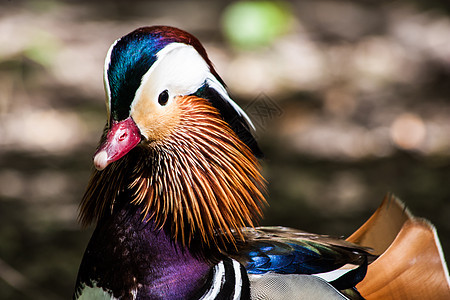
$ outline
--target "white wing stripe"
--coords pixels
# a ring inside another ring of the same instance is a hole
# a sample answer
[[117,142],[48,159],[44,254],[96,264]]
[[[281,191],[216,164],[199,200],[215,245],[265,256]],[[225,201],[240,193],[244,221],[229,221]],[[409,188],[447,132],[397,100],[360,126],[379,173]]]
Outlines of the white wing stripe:
[[214,299],[219,293],[223,284],[225,277],[225,269],[223,261],[222,261],[214,267],[214,274],[213,283],[207,293],[203,295],[199,300],[203,300]]
[[233,300],[237,300],[240,299],[242,290],[242,280],[240,266],[239,262],[238,262],[235,260],[233,260],[233,266],[235,274],[235,284]]

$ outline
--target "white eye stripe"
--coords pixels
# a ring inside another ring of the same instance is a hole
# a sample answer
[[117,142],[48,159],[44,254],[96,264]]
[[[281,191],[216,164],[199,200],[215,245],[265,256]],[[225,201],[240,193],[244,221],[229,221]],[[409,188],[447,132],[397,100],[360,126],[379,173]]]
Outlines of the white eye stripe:
[[171,92],[177,95],[185,95],[193,93],[203,84],[209,72],[209,67],[203,59],[192,46],[179,43],[173,43],[160,50],[157,55],[158,59],[144,76],[141,83],[145,84],[145,81],[151,79],[156,88],[159,87],[162,91],[165,87]]
[[229,102],[239,115],[243,116],[246,121],[253,131],[257,130],[256,129],[254,125],[248,116],[242,108],[231,99],[222,84],[220,84],[216,78],[211,74],[211,76],[207,78],[207,82],[209,86],[213,88],[218,92],[219,92],[224,99]]
[[104,81],[105,91],[107,96],[106,103],[108,118],[107,117],[109,123],[110,116],[111,106],[111,92],[109,84],[108,73],[109,66],[111,61],[111,56],[113,48],[114,48],[120,39],[117,39],[110,47],[108,51],[105,59],[104,68],[104,72],[103,77],[104,75]]
[[255,131],[255,128],[249,117],[229,96],[225,88],[210,71],[210,67],[194,47],[181,43],[171,43],[158,52],[156,56],[158,58],[142,78],[141,85],[136,92],[135,97],[131,105],[132,109],[136,102],[140,100],[145,86],[145,91],[147,98],[157,101],[160,93],[167,88],[170,96],[185,95],[193,94],[206,83],[212,88],[216,90],[225,100],[229,102],[236,112],[245,119],[249,126]]
[[[157,59],[149,69],[142,77],[140,86],[137,90],[134,98],[131,104],[131,110],[141,98],[145,86],[146,99],[157,102],[161,92],[168,90],[170,99],[178,95],[187,95],[195,93],[198,89],[206,83],[212,88],[216,90],[234,109],[236,113],[244,118],[253,131],[255,131],[255,127],[248,116],[229,96],[225,88],[210,71],[209,66],[200,54],[196,50],[193,46],[181,43],[171,43],[162,49],[156,54]],[[116,44],[122,39],[117,39],[110,47],[105,58],[104,71],[104,81],[106,96],[106,103],[108,119],[110,119],[111,109],[111,90],[108,77],[108,70],[110,66],[112,52]]]

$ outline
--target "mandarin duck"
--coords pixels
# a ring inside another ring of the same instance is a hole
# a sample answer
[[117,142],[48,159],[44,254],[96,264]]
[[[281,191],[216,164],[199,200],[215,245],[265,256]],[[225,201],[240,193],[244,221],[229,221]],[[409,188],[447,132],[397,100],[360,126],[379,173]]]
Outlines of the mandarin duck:
[[[265,205],[265,183],[257,160],[263,155],[254,137],[254,127],[249,117],[230,97],[224,84],[197,38],[181,29],[165,26],[138,28],[114,42],[107,53],[104,70],[107,113],[108,117],[99,146],[93,158],[95,168],[80,206],[80,221],[84,224],[96,224],[79,269],[73,299],[356,299],[384,297],[414,294],[448,296],[448,274],[433,227],[408,213],[400,202],[391,196],[387,197],[375,214],[347,240],[308,233],[284,227],[256,227]],[[427,238],[426,260],[417,259],[424,251],[411,250],[406,261],[397,252],[404,253],[409,244],[422,245]],[[428,272],[429,288],[411,288],[409,280],[421,278],[423,272]],[[423,238],[411,230],[423,230]],[[405,241],[401,233],[412,236]],[[404,277],[404,270],[414,274]],[[395,243],[402,244],[391,249]]]

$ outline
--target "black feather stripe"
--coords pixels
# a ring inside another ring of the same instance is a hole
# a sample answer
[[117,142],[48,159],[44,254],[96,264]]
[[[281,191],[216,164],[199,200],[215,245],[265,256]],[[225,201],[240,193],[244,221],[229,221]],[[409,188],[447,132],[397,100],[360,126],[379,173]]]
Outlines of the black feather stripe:
[[242,142],[246,144],[252,152],[257,158],[263,158],[263,154],[258,145],[256,140],[251,132],[249,125],[243,116],[239,115],[235,109],[227,100],[222,97],[220,93],[213,88],[206,84],[195,93],[196,97],[197,96],[208,100],[219,112],[224,121],[228,123],[231,128],[236,134]]
[[242,265],[240,265],[240,270],[242,281],[241,295],[240,299],[244,300],[245,299],[250,299],[250,283],[248,275],[246,270],[244,266]]
[[227,258],[218,263],[214,269],[214,273],[212,277],[210,277],[208,283],[205,285],[209,287],[203,294],[204,295],[198,299],[202,300],[211,299],[217,300],[246,299],[250,299],[250,282],[245,268],[235,260]]
[[235,293],[235,282],[236,284],[235,272],[232,260],[228,259],[227,259],[222,262],[224,262],[225,270],[225,279],[222,285],[222,287],[219,293],[216,297],[215,299],[218,300],[225,300],[232,299],[232,297]]
[[329,283],[334,287],[339,290],[344,290],[356,286],[359,282],[363,280],[367,272],[368,262],[367,257],[363,255],[363,263],[355,269],[352,270],[348,272],[336,279],[330,282]]

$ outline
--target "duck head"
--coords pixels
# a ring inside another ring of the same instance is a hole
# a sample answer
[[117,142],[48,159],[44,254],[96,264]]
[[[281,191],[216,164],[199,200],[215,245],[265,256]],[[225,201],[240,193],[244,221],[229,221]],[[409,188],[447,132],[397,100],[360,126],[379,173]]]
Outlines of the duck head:
[[108,120],[104,137],[94,156],[94,164],[97,170],[103,170],[111,163],[118,160],[139,144],[154,145],[165,140],[179,124],[182,112],[180,108],[180,98],[191,95],[195,95],[207,99],[219,112],[222,118],[258,157],[262,155],[251,133],[254,128],[248,116],[229,96],[222,80],[217,73],[198,39],[186,32],[176,28],[164,26],[139,28],[119,39],[110,47],[105,61],[104,74]]

